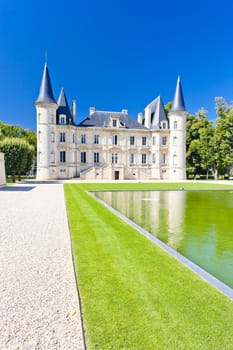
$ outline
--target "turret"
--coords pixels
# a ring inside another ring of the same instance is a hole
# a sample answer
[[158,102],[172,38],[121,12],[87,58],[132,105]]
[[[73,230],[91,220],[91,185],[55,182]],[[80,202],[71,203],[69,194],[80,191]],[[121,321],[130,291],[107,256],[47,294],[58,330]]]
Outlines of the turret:
[[47,179],[56,178],[56,173],[54,169],[55,161],[55,150],[54,146],[55,138],[56,112],[58,106],[54,98],[50,77],[47,65],[45,64],[40,87],[39,95],[35,103],[35,105],[37,112],[37,179]]
[[[69,107],[69,106],[65,92],[64,87],[62,87],[57,104],[58,104],[57,115],[57,124],[65,124],[65,125],[69,124],[73,124],[73,119],[71,111]],[[62,120],[65,122],[61,123],[61,118],[65,118]]]
[[163,121],[167,126],[168,122],[163,102],[161,96],[159,96],[156,98],[149,104],[145,107],[145,125],[147,128],[156,129],[160,129],[162,126]]
[[180,78],[178,76],[172,107],[169,113],[170,140],[170,155],[169,159],[170,169],[170,174],[169,176],[170,180],[182,180],[186,179],[186,119],[187,113],[185,105],[184,100]]

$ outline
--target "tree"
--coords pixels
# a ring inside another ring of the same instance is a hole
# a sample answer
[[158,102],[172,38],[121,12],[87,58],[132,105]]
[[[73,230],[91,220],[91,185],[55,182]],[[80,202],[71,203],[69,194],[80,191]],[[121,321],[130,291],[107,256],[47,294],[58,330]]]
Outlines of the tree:
[[9,124],[6,124],[1,121],[0,122],[0,140],[1,140],[7,137],[21,138],[26,140],[30,144],[34,147],[34,148],[36,152],[37,139],[36,134],[33,130],[27,129],[22,128],[22,127]]
[[233,167],[233,106],[228,104],[227,103],[224,98],[220,97],[215,98],[216,106],[216,111],[218,116],[217,120],[217,124],[215,128],[214,142],[213,147],[214,145],[215,157],[214,156],[215,163],[214,165],[215,169],[215,176],[217,179],[219,175],[227,173],[230,177]]
[[5,138],[0,141],[0,151],[5,154],[5,167],[7,175],[12,175],[13,183],[17,174],[20,181],[21,179],[21,175],[26,173],[31,168],[34,155],[34,147],[25,140],[18,138]]
[[187,153],[186,154],[187,166],[187,170],[188,174],[194,174],[195,177],[198,174],[206,174],[208,179],[209,170],[213,168],[214,161],[213,138],[214,132],[214,128],[211,122],[207,118],[207,111],[202,108],[197,112],[196,116],[192,115],[188,115],[187,120],[186,148]]

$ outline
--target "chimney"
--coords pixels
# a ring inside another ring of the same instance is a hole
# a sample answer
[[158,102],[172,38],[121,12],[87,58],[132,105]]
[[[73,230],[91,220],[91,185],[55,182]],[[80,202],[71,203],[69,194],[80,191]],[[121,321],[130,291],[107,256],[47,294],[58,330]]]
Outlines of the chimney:
[[122,111],[122,113],[127,115],[128,114],[128,110],[126,109],[122,109],[121,113]]
[[76,99],[72,100],[72,109],[73,123],[77,122],[76,121],[76,100],[74,100]]
[[94,112],[95,113],[96,110],[95,107],[90,107],[89,109],[89,113],[91,116]]
[[142,124],[143,118],[142,112],[138,113],[138,123]]

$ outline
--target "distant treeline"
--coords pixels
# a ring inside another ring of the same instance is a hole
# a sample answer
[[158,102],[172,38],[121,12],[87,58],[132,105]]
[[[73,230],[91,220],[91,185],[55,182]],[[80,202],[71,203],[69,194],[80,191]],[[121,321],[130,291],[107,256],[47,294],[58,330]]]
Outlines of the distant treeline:
[[37,143],[36,134],[33,130],[25,129],[19,126],[9,125],[11,124],[5,124],[0,120],[0,151],[4,153],[5,157],[5,167],[7,176],[12,176],[12,180],[14,183],[17,175],[20,181],[22,175],[24,175],[32,169],[32,164],[35,159],[36,155],[36,145]]

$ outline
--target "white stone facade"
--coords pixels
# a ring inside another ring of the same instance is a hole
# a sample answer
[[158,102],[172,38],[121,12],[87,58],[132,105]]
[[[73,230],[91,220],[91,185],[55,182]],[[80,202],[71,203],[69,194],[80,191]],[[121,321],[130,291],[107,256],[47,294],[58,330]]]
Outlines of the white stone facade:
[[4,154],[0,152],[0,186],[4,186],[6,183],[5,169]]
[[184,180],[186,176],[185,154],[186,146],[186,111],[183,106],[173,108],[167,117],[161,99],[157,98],[145,108],[145,116],[140,114],[137,122],[128,116],[128,111],[112,112],[97,111],[92,107],[88,118],[76,126],[75,121],[75,113],[71,113],[63,90],[57,103],[53,97],[48,70],[45,69],[39,96],[35,104],[37,112],[37,179],[68,179],[76,177],[87,180],[154,180],[160,179],[169,180]]

